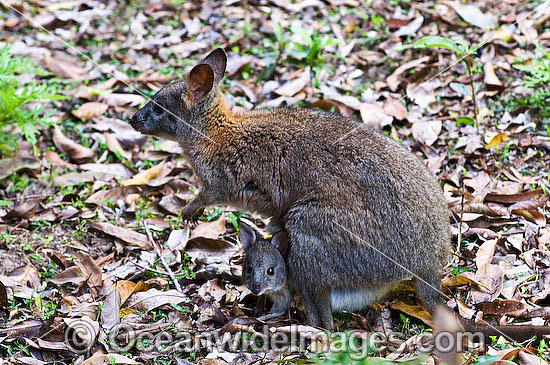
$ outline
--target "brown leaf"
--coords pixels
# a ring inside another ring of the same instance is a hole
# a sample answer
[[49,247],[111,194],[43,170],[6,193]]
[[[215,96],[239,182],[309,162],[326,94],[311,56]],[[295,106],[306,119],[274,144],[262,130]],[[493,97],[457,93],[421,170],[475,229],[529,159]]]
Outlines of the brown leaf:
[[540,227],[545,227],[546,225],[546,218],[542,213],[535,209],[515,209],[511,211],[513,212],[511,213],[521,216],[527,220],[538,225]]
[[496,301],[484,303],[482,311],[486,314],[509,315],[515,317],[521,316],[527,309],[525,305],[521,302],[516,300],[496,300]]
[[115,353],[111,353],[107,354],[98,354],[94,355],[83,362],[79,365],[97,365],[120,364],[136,365],[141,364],[125,356]]
[[36,336],[40,331],[44,323],[40,321],[32,319],[29,319],[7,328],[0,329],[0,336],[5,335],[12,337],[16,337],[18,336],[28,338],[32,338]]
[[226,230],[225,225],[225,218],[223,214],[217,220],[210,222],[202,222],[192,230],[189,240],[193,240],[195,238],[200,237],[215,240],[219,238],[219,236],[224,234]]
[[102,327],[105,329],[110,329],[119,323],[120,323],[120,314],[121,298],[121,294],[115,286],[110,292],[105,299],[103,303],[103,308],[101,312],[101,318],[100,316]]
[[40,278],[39,274],[37,270],[34,266],[30,265],[26,265],[18,268],[12,271],[8,276],[10,278],[32,289],[37,290],[40,288]]
[[454,275],[444,279],[441,282],[442,285],[448,287],[454,287],[468,285],[474,285],[480,287],[482,286],[482,284],[476,281],[471,278],[458,274],[460,275]]
[[79,266],[72,266],[59,273],[56,274],[49,280],[53,283],[57,285],[62,285],[68,283],[79,285],[86,281],[86,277],[82,271]]
[[134,244],[143,249],[151,249],[152,246],[148,239],[146,235],[142,234],[126,228],[116,226],[112,224],[103,222],[105,223],[94,223],[90,224],[89,229],[92,231],[101,232],[106,234],[117,238],[125,242],[129,243]]
[[54,151],[50,150],[46,150],[46,151],[44,155],[45,159],[53,165],[53,166],[57,166],[69,169],[74,169],[78,168],[75,165],[68,162],[64,160]]
[[59,150],[67,154],[73,160],[78,163],[84,162],[88,160],[91,160],[94,155],[94,151],[91,149],[83,146],[79,144],[64,136],[60,128],[56,126],[53,132],[52,138],[55,145]]
[[93,172],[95,177],[100,180],[109,180],[114,177],[123,178],[127,179],[133,175],[132,171],[124,165],[120,163],[88,163],[86,164],[82,164],[79,166],[81,169]]
[[494,66],[492,63],[486,63],[484,66],[484,83],[490,85],[502,86],[503,85],[501,81],[500,81],[495,73]]
[[31,158],[21,157],[10,157],[12,158],[0,159],[0,180],[1,180],[20,170],[25,169],[37,169],[41,167],[40,163],[38,163],[35,159]]
[[129,308],[140,311],[147,312],[153,309],[169,304],[178,304],[187,300],[189,298],[176,290],[160,291],[154,288],[146,291],[139,292],[132,294],[126,302],[126,307]]
[[105,132],[104,135],[106,140],[107,146],[110,151],[114,153],[118,152],[123,157],[128,161],[131,161],[132,155],[128,152],[123,149],[118,141],[112,134]]
[[148,169],[137,174],[130,179],[126,180],[121,183],[122,186],[141,185],[145,185],[151,180],[159,176],[163,170],[165,165],[165,161],[162,162]]
[[544,190],[540,189],[530,191],[521,193],[513,194],[508,194],[490,193],[485,196],[485,200],[487,201],[499,203],[510,204],[515,203],[520,201],[531,200],[535,199],[535,198],[544,196]]
[[520,350],[519,355],[520,364],[525,365],[548,365],[548,362],[543,359],[535,354],[530,353],[525,351],[521,351]]
[[189,239],[189,228],[188,225],[185,229],[177,230],[173,230],[171,231],[168,239],[165,243],[166,247],[167,247],[171,250],[185,250]]
[[437,139],[442,129],[442,124],[441,120],[434,120],[430,121],[420,120],[413,123],[411,130],[414,138],[419,142],[423,143],[428,146],[432,145]]
[[372,103],[361,103],[360,108],[360,113],[362,121],[366,124],[375,128],[380,129],[386,126],[391,125],[393,118],[385,113],[384,109],[376,104]]
[[331,99],[321,99],[309,105],[310,108],[319,108],[331,112],[335,111],[347,117],[352,117],[352,113],[350,109],[345,105],[335,100]]
[[402,100],[398,100],[391,98],[387,98],[384,104],[384,110],[388,115],[392,116],[398,120],[403,120],[407,119],[407,110],[406,108],[401,101]]
[[295,95],[310,83],[310,69],[306,68],[300,75],[300,76],[295,79],[291,81],[287,81],[285,84],[273,91],[277,94],[282,96],[291,97]]
[[402,80],[401,75],[408,70],[416,67],[428,61],[430,59],[429,55],[421,58],[413,60],[403,64],[396,69],[386,80],[389,86],[392,91],[396,91],[400,84]]
[[408,315],[418,319],[429,325],[431,325],[432,318],[430,314],[423,306],[417,305],[412,305],[401,302],[392,302],[390,305],[391,309],[398,310]]
[[[100,206],[105,206],[107,201],[111,200],[116,201],[122,196],[123,192],[123,188],[115,188],[111,189],[105,190],[100,190],[91,195],[89,198],[85,200],[85,204],[94,204]],[[138,196],[139,199],[139,193]]]
[[80,251],[76,253],[79,260],[77,264],[87,279],[87,283],[93,294],[95,295],[99,294],[100,290],[103,285],[102,271],[95,261],[88,255]]
[[65,58],[52,57],[46,54],[44,60],[48,69],[57,76],[64,79],[70,79],[81,80],[86,72],[77,62],[64,57]]
[[29,199],[25,200],[19,205],[15,207],[6,214],[0,218],[4,221],[8,221],[14,219],[26,218],[27,219],[33,216],[40,200],[35,198],[33,199]]
[[88,102],[81,105],[77,110],[72,110],[72,114],[78,118],[85,120],[88,120],[99,116],[106,112],[108,108],[107,104],[96,102]]
[[120,294],[121,300],[121,304],[124,304],[130,295],[137,292],[148,290],[147,286],[144,282],[140,281],[136,283],[126,280],[121,280],[112,285],[115,289],[115,285]]
[[456,300],[456,301],[461,317],[468,319],[470,319],[474,316],[475,312],[475,309],[472,309],[470,308],[460,300]]
[[498,240],[488,240],[483,243],[478,250],[476,257],[476,265],[478,269],[478,273],[483,273],[485,269],[486,265],[490,264],[492,262],[495,250]]
[[60,186],[71,186],[76,185],[80,183],[93,182],[94,180],[94,173],[90,172],[69,172],[69,173],[61,175],[54,176],[53,181],[53,185],[57,187]]
[[111,106],[116,107],[135,107],[145,103],[147,100],[144,96],[136,94],[129,94],[111,93],[109,94],[102,94],[99,98],[99,100],[106,103]]

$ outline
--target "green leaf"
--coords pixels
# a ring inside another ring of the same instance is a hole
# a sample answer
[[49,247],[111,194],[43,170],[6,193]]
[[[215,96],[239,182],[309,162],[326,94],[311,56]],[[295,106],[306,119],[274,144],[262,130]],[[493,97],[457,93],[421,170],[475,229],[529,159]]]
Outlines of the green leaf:
[[0,207],[5,207],[13,205],[13,202],[4,200],[0,200]]
[[438,36],[426,36],[415,42],[414,45],[415,48],[441,48],[450,50],[456,53],[460,58],[466,54],[466,49],[463,44],[459,44],[447,38]]
[[456,120],[456,124],[457,126],[464,125],[473,125],[475,122],[473,118],[465,116],[461,116]]

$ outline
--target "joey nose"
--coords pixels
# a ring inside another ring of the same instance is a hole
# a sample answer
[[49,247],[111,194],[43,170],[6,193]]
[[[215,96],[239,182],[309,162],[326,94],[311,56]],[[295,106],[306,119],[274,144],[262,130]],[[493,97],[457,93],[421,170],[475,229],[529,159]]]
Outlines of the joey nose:
[[250,289],[253,294],[256,295],[260,295],[261,291],[261,286],[259,285],[255,285]]

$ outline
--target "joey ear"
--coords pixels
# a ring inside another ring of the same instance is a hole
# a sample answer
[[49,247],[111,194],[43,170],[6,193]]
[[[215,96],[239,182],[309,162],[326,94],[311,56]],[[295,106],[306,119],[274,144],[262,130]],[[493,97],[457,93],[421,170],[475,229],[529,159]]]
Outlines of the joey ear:
[[287,232],[285,231],[279,231],[272,236],[271,242],[273,246],[277,248],[283,257],[285,257],[288,250],[289,240],[289,236]]
[[209,92],[212,88],[214,84],[214,73],[210,65],[204,64],[199,64],[191,70],[189,75],[188,86],[187,86],[189,94],[193,102],[197,102]]
[[256,232],[252,227],[245,223],[241,221],[239,224],[239,234],[241,242],[245,250],[247,250],[253,245],[256,240]]
[[225,52],[222,48],[217,48],[205,57],[201,62],[201,64],[205,64],[210,65],[214,73],[214,85],[217,85],[223,78],[226,69],[227,61],[227,56]]

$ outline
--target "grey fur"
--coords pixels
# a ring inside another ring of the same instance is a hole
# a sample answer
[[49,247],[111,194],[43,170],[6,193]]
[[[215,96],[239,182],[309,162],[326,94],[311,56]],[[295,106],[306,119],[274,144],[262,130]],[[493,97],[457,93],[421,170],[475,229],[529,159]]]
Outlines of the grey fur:
[[[429,309],[433,310],[439,298],[440,279],[450,251],[450,234],[447,208],[438,182],[417,157],[394,140],[354,119],[316,110],[286,108],[233,113],[217,88],[224,61],[211,59],[226,56],[216,50],[205,63],[212,67],[215,81],[212,89],[199,100],[193,100],[188,91],[195,88],[186,79],[174,82],[158,92],[152,100],[161,103],[181,120],[166,112],[161,112],[150,102],[131,119],[132,126],[141,132],[169,138],[179,142],[201,185],[201,192],[182,210],[183,218],[190,219],[208,205],[232,205],[237,208],[272,216],[276,226],[283,226],[291,236],[288,256],[288,279],[290,288],[301,294],[306,306],[308,324],[333,327],[330,300],[330,290],[346,290],[350,288],[382,288],[408,277],[411,271],[429,284],[417,280],[417,291]],[[388,256],[401,265],[396,265]]]

